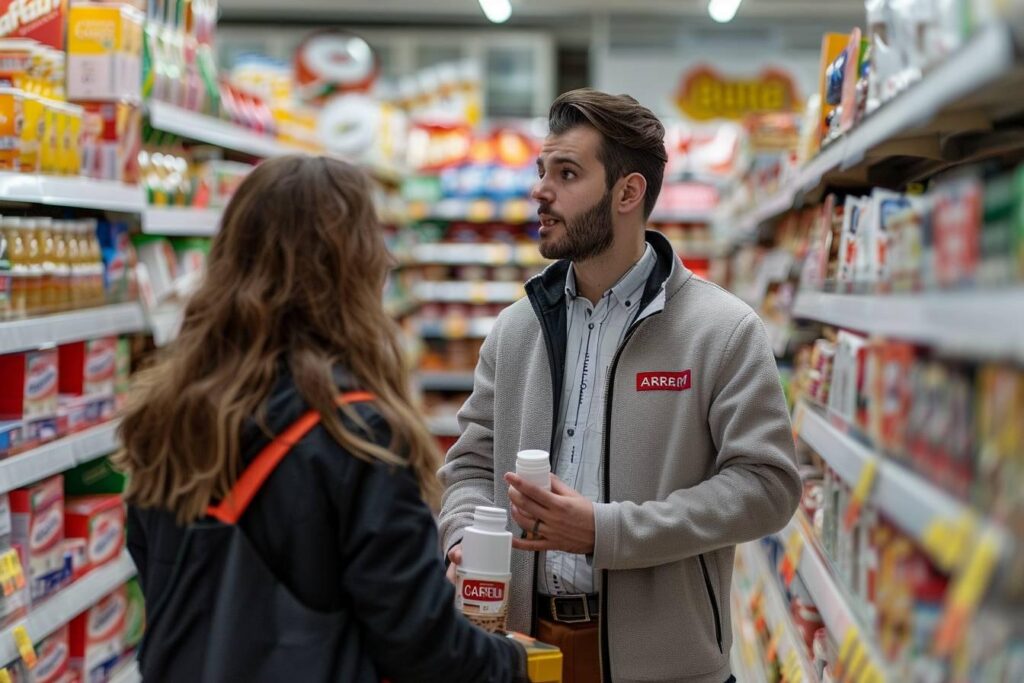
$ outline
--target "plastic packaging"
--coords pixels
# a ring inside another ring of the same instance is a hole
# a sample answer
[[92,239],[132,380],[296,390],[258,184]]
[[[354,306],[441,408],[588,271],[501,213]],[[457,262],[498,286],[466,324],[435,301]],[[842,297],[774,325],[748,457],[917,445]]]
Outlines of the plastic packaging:
[[456,586],[456,606],[471,621],[481,628],[492,632],[505,630],[511,574],[511,564],[512,534],[506,530],[507,512],[500,508],[479,506],[475,508],[473,525],[466,529],[462,542],[463,561],[457,569]]
[[550,457],[548,451],[538,450],[526,450],[518,452],[516,466],[516,474],[534,485],[550,491]]

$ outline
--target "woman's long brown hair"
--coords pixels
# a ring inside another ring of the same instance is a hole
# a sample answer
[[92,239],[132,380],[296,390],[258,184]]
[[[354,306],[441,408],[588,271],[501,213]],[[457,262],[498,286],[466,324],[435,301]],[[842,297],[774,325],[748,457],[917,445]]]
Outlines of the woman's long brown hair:
[[[180,335],[152,367],[138,374],[119,432],[123,446],[115,462],[130,475],[125,496],[132,505],[170,510],[182,524],[203,517],[209,504],[226,496],[241,471],[240,438],[247,417],[265,426],[264,405],[283,366],[287,367],[302,398],[321,414],[325,428],[342,447],[359,458],[413,468],[425,500],[435,508],[440,492],[435,474],[440,458],[434,441],[412,404],[396,326],[382,307],[382,290],[391,261],[379,227],[366,175],[356,167],[331,158],[289,155],[263,163],[246,178],[227,207],[209,257],[205,278],[186,306]],[[383,448],[370,441],[364,425],[352,408],[341,408],[360,430],[349,430],[342,424],[335,401],[338,389],[331,375],[335,366],[345,367],[361,388],[375,395],[374,404],[393,431],[390,448]]]

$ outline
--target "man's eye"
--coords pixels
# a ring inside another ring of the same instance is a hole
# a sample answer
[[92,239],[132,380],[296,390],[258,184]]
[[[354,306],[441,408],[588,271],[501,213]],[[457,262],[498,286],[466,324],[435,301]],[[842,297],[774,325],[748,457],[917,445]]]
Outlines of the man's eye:
[[564,180],[570,180],[576,177],[575,172],[570,170],[565,170],[561,172]]

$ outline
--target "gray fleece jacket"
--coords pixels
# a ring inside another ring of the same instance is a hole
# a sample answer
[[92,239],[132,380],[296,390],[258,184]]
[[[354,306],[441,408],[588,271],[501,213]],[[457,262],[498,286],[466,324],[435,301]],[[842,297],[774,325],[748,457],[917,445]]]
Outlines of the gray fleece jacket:
[[[641,312],[613,360],[605,390],[606,415],[603,439],[602,498],[595,506],[596,542],[592,563],[600,580],[603,681],[723,683],[730,675],[730,589],[735,545],[779,531],[795,511],[801,494],[790,423],[772,351],[762,322],[749,307],[718,286],[697,278],[679,262],[666,238],[650,230],[646,235],[659,257],[641,303]],[[482,348],[472,394],[458,414],[462,434],[438,473],[445,488],[440,524],[446,549],[459,542],[476,505],[509,507],[503,474],[514,470],[518,450],[551,448],[564,375],[565,337],[564,282],[569,263],[557,262],[527,283],[527,296],[502,312]],[[537,554],[514,550],[509,628],[531,632],[535,613]]]

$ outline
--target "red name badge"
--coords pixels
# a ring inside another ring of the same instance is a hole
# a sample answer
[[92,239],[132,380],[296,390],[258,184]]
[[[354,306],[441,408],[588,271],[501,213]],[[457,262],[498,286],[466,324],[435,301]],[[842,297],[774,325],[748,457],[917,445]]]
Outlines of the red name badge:
[[650,372],[636,373],[636,391],[684,391],[691,388],[691,370],[686,370],[675,372]]

